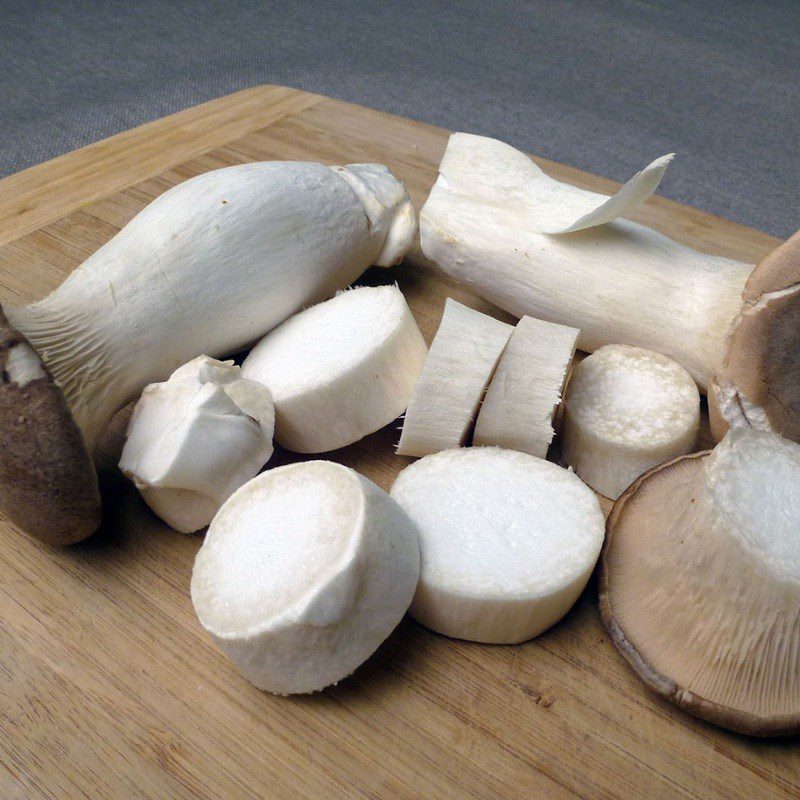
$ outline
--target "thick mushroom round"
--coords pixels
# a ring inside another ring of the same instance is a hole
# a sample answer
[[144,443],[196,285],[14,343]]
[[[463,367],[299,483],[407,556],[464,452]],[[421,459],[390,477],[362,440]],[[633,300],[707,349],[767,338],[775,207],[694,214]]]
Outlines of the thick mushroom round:
[[718,442],[730,426],[771,430],[794,441],[800,441],[800,359],[796,356],[800,349],[800,231],[764,258],[753,270],[742,293],[743,307],[727,339],[727,350],[722,366],[710,386],[708,396],[712,433]]
[[101,515],[101,503],[96,472],[82,436],[72,417],[63,393],[24,336],[14,329],[0,307],[0,430],[4,431],[0,451],[0,495],[4,512],[24,531],[49,544],[66,545],[84,539],[98,527]]
[[620,497],[609,518],[606,545],[601,559],[600,604],[603,621],[614,643],[646,684],[691,714],[736,731],[754,735],[788,735],[800,732],[800,451],[799,445],[767,432],[733,428],[714,451],[681,457],[645,474]]

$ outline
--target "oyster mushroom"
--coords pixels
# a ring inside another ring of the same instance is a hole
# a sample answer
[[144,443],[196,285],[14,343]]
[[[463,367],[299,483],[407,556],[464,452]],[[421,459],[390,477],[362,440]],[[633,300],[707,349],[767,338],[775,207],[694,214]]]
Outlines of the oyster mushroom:
[[600,605],[603,622],[615,645],[647,685],[693,715],[736,731],[754,735],[789,735],[800,731],[800,446],[771,433],[734,428],[713,451],[681,457],[643,475],[618,500],[608,521],[606,544],[601,558]]
[[[636,202],[621,202],[553,180],[523,153],[497,140],[460,133],[452,135],[439,169],[439,177],[420,215],[420,236],[423,253],[449,275],[515,316],[527,315],[581,329],[578,347],[589,352],[613,342],[659,351],[681,364],[710,397],[716,437],[724,435],[725,418],[775,431],[800,442],[800,361],[794,359],[800,345],[800,236],[796,235],[756,266],[699,252],[651,229],[613,215],[629,211]],[[626,192],[629,200],[642,201],[647,191]],[[659,171],[650,165],[648,187]]]
[[399,261],[411,245],[416,231],[415,214],[403,185],[384,166],[364,163],[339,168],[304,162],[262,162],[235,166],[202,174],[161,195],[77,269],[51,295],[25,308],[7,309],[0,325],[0,403],[0,505],[5,514],[34,536],[55,545],[78,541],[95,531],[101,513],[92,455],[113,414],[151,383],[166,379],[178,366],[203,353],[216,357],[238,351],[302,308],[321,300],[353,282],[369,265],[389,266]]

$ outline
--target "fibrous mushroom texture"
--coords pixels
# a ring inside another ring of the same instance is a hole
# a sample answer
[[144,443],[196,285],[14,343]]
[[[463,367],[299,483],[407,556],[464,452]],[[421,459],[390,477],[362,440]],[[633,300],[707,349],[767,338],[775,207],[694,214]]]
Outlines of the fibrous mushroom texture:
[[575,367],[567,390],[564,408],[561,457],[590,487],[614,500],[640,475],[654,466],[695,449],[699,425],[700,401],[698,390],[690,375],[678,364],[659,353],[622,345],[607,345],[586,358]]
[[619,499],[610,517],[601,578],[601,609],[606,627],[617,646],[647,684],[689,712],[733,730],[759,735],[800,733],[800,446],[770,433],[734,428],[712,453],[682,457],[645,475]]
[[503,351],[513,330],[511,326],[447,298],[441,322],[415,387],[405,416],[397,453],[402,455],[422,456],[464,444],[475,421],[481,401]]
[[192,600],[201,623],[247,679],[260,688],[280,695],[318,691],[348,676],[369,657],[400,621],[412,598],[419,574],[419,551],[415,529],[403,510],[375,484],[346,467],[326,461],[314,461],[268,470],[239,489],[220,509],[196,558],[191,583]]
[[223,502],[238,488],[256,475],[273,453],[274,410],[269,390],[259,383],[242,378],[240,369],[231,362],[221,362],[202,355],[180,368],[165,382],[147,386],[133,411],[119,467],[134,483],[151,509],[176,530],[189,533],[208,525]]
[[741,292],[753,266],[696,251],[641,225],[614,216],[628,211],[649,194],[666,165],[664,158],[653,164],[612,199],[550,179],[528,156],[497,140],[460,133],[451,136],[439,169],[440,175],[419,217],[422,251],[448,274],[516,316],[527,315],[581,329],[578,347],[590,352],[608,343],[625,343],[661,352],[683,365],[703,388],[724,358],[727,334],[742,305]]
[[[38,405],[39,415],[29,414],[17,393],[0,388],[0,419],[17,419],[24,411],[27,422],[13,446],[0,446],[0,476],[29,481],[26,495],[37,508],[18,508],[3,485],[0,500],[6,513],[40,538],[71,542],[89,534],[100,512],[97,491],[91,509],[85,510],[85,497],[74,487],[86,485],[93,454],[113,414],[152,382],[165,380],[178,366],[203,353],[218,357],[239,351],[294,313],[345,288],[370,265],[388,266],[398,262],[413,242],[416,226],[413,208],[402,184],[383,165],[367,164],[334,167],[302,162],[266,162],[240,165],[210,172],[187,180],[160,196],[87,260],[53,294],[26,308],[6,309],[11,342],[27,340],[45,365],[41,375],[27,385],[28,396],[52,394],[57,406]],[[72,448],[68,464],[62,448],[43,448],[35,470],[28,469],[29,452],[38,440],[70,439],[69,424],[77,424],[86,446]],[[66,490],[74,499],[71,530],[48,530],[48,524],[69,501]]]
[[580,332],[576,329],[550,323],[524,316],[513,331],[488,388],[477,419],[473,441],[477,445],[494,445],[528,453],[544,459],[554,435],[553,419],[560,402]]
[[355,288],[292,317],[267,335],[246,358],[242,366],[244,376],[270,388],[276,409],[276,440],[283,446],[296,452],[315,453],[336,449],[352,443],[388,424],[405,410],[425,359],[427,347],[401,291],[395,286]]
[[448,636],[489,643],[516,643],[536,636],[562,618],[581,593],[595,565],[603,541],[604,521],[597,497],[573,473],[531,455],[493,447],[472,447],[440,452],[415,462],[401,472],[390,492],[414,522],[420,538],[421,567],[420,580],[410,611],[424,625]]

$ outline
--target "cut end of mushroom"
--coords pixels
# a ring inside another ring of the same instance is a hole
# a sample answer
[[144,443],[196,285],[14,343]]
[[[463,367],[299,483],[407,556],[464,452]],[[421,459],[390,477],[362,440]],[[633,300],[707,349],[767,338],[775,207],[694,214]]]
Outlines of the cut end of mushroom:
[[22,335],[11,326],[0,306],[0,428],[3,432],[3,441],[0,447],[0,502],[3,512],[24,531],[40,540],[53,545],[66,545],[82,540],[92,534],[100,524],[101,504],[95,467],[61,390],[55,383],[36,352]]
[[786,735],[800,732],[800,684],[797,680],[800,652],[800,545],[796,520],[800,519],[800,447],[770,433],[733,428],[713,452],[681,457],[642,476],[622,495],[609,517],[607,538],[602,560],[600,603],[603,621],[616,646],[648,685],[690,713],[727,728],[752,735]]
[[606,345],[575,366],[567,391],[562,432],[562,458],[591,488],[614,500],[640,475],[656,465],[694,449],[698,434],[700,402],[698,389],[688,372],[678,364],[662,354],[641,348],[619,345]]
[[800,231],[764,258],[753,271],[742,294],[744,304],[729,336],[725,359],[709,393],[709,403],[713,434],[718,441],[729,427],[750,427],[773,431],[793,441],[800,441],[800,361],[796,358],[800,347]]
[[285,466],[263,473],[240,488],[220,509],[195,560],[191,584],[191,598],[201,623],[247,679],[259,688],[278,694],[310,693],[346,678],[369,657],[400,621],[411,601],[419,575],[419,549],[414,526],[398,505],[380,488],[352,470],[333,462],[315,461]]
[[560,620],[573,605],[588,581],[603,543],[604,521],[596,495],[571,472],[531,455],[495,447],[474,447],[449,450],[426,456],[400,472],[390,493],[414,522],[420,541],[421,574],[410,612],[423,625],[448,636],[486,643],[518,643],[538,635]]

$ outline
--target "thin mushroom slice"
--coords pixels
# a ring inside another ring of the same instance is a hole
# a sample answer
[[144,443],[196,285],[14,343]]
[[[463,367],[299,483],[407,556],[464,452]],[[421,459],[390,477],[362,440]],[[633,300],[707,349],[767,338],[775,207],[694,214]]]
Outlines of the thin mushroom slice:
[[74,421],[63,393],[24,336],[14,329],[0,307],[0,429],[3,433],[2,454],[0,461],[0,495],[4,512],[25,532],[49,544],[66,545],[85,539],[99,526],[101,515],[101,502],[96,471],[80,431]]
[[545,458],[554,435],[553,419],[559,406],[580,332],[576,329],[547,322],[524,316],[514,329],[487,390],[476,422],[473,445],[494,445],[528,453],[541,458]]
[[417,381],[405,416],[397,454],[412,456],[423,456],[465,444],[477,416],[480,405],[504,349],[514,329],[509,325],[447,298],[441,322]]
[[310,461],[269,470],[243,485],[220,509],[195,560],[191,583],[192,602],[202,625],[248,680],[259,688],[281,695],[316,692],[347,677],[376,650],[401,620],[413,596],[419,574],[419,550],[415,528],[402,510],[381,488],[349,468],[327,461]]
[[691,714],[736,731],[762,736],[800,733],[800,466],[800,446],[770,433],[734,428],[712,452],[681,457],[643,475],[619,498],[609,518],[606,545],[601,559],[600,606],[604,623],[614,643],[646,684]]

